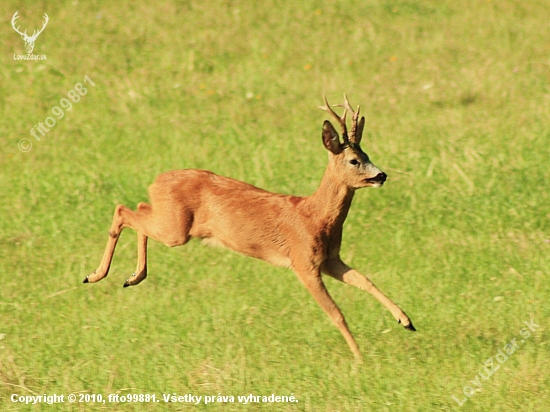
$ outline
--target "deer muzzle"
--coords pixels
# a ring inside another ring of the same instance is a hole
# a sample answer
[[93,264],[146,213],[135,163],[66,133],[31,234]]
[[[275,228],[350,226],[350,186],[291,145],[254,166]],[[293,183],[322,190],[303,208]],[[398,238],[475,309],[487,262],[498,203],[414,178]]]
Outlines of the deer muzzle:
[[364,179],[365,183],[378,187],[383,185],[387,178],[387,175],[383,172],[379,172],[375,177]]

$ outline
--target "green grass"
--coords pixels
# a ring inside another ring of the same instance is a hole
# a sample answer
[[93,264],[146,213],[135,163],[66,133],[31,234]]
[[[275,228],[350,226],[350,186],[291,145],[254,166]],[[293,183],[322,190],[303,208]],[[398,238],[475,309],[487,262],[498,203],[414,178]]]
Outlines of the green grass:
[[[550,405],[549,254],[550,63],[548,49],[550,4],[544,1],[332,1],[274,2],[215,1],[103,2],[93,1],[7,2],[0,6],[3,23],[0,74],[0,401],[1,410],[188,410],[187,404],[76,404],[23,406],[10,401],[11,395],[89,393],[208,395],[296,395],[298,404],[223,405],[224,410],[375,411],[463,410],[468,411],[542,411]],[[368,116],[363,147],[390,179],[383,188],[358,191],[345,227],[342,258],[367,276],[409,314],[419,332],[405,332],[379,303],[364,292],[328,279],[325,284],[343,311],[365,357],[365,365],[357,366],[340,334],[291,271],[195,242],[174,250],[150,241],[148,279],[137,287],[125,289],[121,285],[136,266],[136,233],[124,231],[108,278],[97,284],[83,286],[82,279],[99,264],[114,208],[119,202],[133,208],[146,198],[148,184],[162,171],[183,168],[204,168],[278,192],[308,196],[316,189],[328,160],[321,143],[322,95],[337,103],[344,91]],[[462,408],[454,401],[484,367],[532,318],[540,326]],[[29,133],[86,74],[97,84],[38,142]],[[35,54],[47,54],[47,61],[15,61],[12,54],[24,54],[24,43],[8,24],[17,9],[21,28],[38,28],[44,11],[51,21],[36,41]],[[32,150],[24,154],[16,146],[22,137],[32,140]],[[217,406],[200,404],[197,411]]]

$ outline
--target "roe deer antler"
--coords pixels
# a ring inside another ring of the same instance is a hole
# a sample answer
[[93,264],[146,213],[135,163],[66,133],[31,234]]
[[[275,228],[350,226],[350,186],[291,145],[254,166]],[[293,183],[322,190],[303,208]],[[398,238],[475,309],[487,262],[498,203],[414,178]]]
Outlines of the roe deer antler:
[[338,122],[341,127],[342,131],[342,136],[345,145],[349,145],[349,141],[347,128],[346,123],[346,109],[345,109],[342,117],[339,117],[330,106],[325,95],[323,95],[325,106],[318,106],[318,108],[329,112]]
[[344,103],[342,104],[334,105],[337,107],[344,107],[344,109],[352,113],[352,123],[351,128],[348,135],[349,139],[352,143],[359,144],[361,140],[364,126],[365,122],[365,118],[363,116],[358,124],[358,120],[360,112],[360,107],[358,104],[356,111],[353,110],[345,93],[344,96]]

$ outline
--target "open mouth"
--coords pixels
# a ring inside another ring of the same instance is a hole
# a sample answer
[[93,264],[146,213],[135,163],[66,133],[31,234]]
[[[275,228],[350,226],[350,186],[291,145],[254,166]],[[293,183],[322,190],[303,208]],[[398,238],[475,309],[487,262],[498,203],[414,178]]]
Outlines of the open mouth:
[[365,179],[364,182],[366,183],[373,184],[377,184],[381,185],[386,181],[387,177],[387,176],[384,172],[380,172],[382,173],[378,173],[375,177]]

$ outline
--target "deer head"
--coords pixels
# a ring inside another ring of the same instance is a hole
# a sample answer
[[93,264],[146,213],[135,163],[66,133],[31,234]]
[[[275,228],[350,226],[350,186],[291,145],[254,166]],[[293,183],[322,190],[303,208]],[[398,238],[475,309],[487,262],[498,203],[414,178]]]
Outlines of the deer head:
[[26,30],[22,33],[17,26],[16,28],[16,20],[19,16],[18,15],[18,11],[16,11],[13,17],[11,22],[12,26],[16,32],[20,34],[22,38],[25,42],[25,47],[28,54],[31,54],[33,51],[36,39],[46,26],[49,20],[48,16],[45,12],[44,17],[45,20],[41,29],[39,30],[34,30],[32,35],[28,37]]
[[[319,108],[327,111],[336,119],[340,126],[342,131],[342,143],[332,124],[327,120],[324,122],[322,136],[325,147],[331,153],[329,167],[335,167],[334,175],[345,184],[352,188],[356,189],[364,187],[379,187],[383,185],[386,180],[387,175],[375,166],[369,159],[368,155],[361,149],[360,144],[365,123],[365,119],[363,116],[359,121],[360,108],[353,110],[345,94],[344,95],[344,103],[336,106],[344,108],[344,112],[342,117],[338,116],[330,106],[325,96],[324,98],[325,106],[320,106]],[[348,111],[352,114],[352,123],[349,132],[346,125],[346,115]]]

